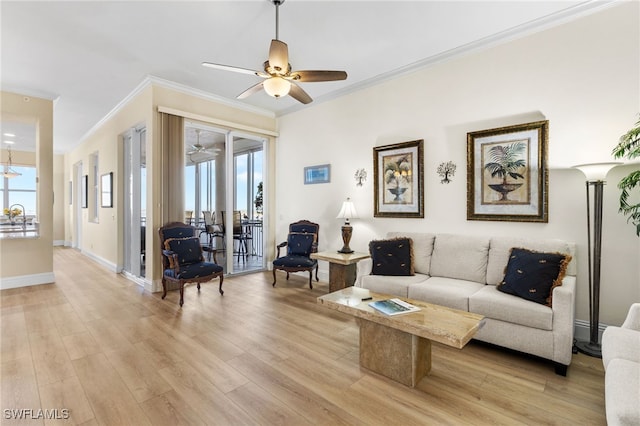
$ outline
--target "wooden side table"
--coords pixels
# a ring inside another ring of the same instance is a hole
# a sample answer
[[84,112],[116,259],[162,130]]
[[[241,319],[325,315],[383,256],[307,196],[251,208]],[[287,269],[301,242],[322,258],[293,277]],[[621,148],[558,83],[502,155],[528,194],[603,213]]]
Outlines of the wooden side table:
[[328,261],[330,263],[329,276],[329,291],[333,292],[353,285],[356,278],[356,266],[357,262],[363,259],[369,258],[370,254],[356,252],[345,254],[332,251],[322,251],[324,252],[312,253],[310,257],[313,259]]

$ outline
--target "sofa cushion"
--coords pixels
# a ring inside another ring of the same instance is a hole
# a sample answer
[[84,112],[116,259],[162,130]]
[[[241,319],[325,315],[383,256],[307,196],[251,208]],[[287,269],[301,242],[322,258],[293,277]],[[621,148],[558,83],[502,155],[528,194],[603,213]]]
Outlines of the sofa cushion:
[[430,271],[430,276],[435,276],[460,279],[485,284],[486,276],[487,259],[489,247],[489,237],[473,237],[460,235],[438,234],[435,239]]
[[613,359],[610,363],[605,375],[605,393],[606,417],[608,425],[640,425],[640,363],[622,359]]
[[432,277],[425,281],[409,285],[408,292],[408,297],[451,308],[465,311],[469,310],[468,298],[486,285],[477,282],[441,277]]
[[315,241],[315,234],[307,233],[295,233],[293,232],[288,234],[287,245],[288,248],[287,253],[288,255],[305,256],[309,256],[311,253],[313,244]]
[[311,269],[316,266],[317,260],[310,258],[306,256],[294,255],[288,255],[276,259],[272,262],[274,266],[284,268],[296,268]]
[[370,275],[366,275],[361,278],[360,286],[374,292],[399,296],[404,297],[408,297],[408,287],[413,284],[424,281],[430,277],[422,274],[416,274],[412,276],[392,276]]
[[[164,244],[166,250],[169,250],[175,253],[178,257],[178,262],[180,265],[184,265],[202,261],[202,252],[199,238],[195,237],[189,238],[172,238],[165,240]],[[173,261],[170,257],[170,267],[174,269]]]
[[544,330],[552,330],[553,314],[552,309],[544,305],[533,303],[521,298],[501,292],[494,286],[487,285],[469,297],[469,311],[489,318]]
[[561,285],[571,256],[559,253],[546,253],[517,248],[513,248],[508,262],[503,281],[497,286],[498,290],[538,303],[551,306],[552,300],[552,291],[554,287]]
[[402,237],[411,238],[412,242],[414,272],[427,275],[430,275],[430,268],[434,242],[435,236],[434,234],[411,232],[387,232],[387,238],[395,238]]
[[198,278],[207,276],[218,273],[223,271],[223,267],[213,263],[207,262],[200,262],[181,266],[177,275],[174,269],[167,269],[164,271],[164,275],[172,278],[185,280]]
[[369,243],[369,249],[372,260],[372,275],[398,276],[409,276],[414,275],[412,241],[410,238],[395,238],[386,240],[374,240]]
[[614,359],[618,358],[638,362],[640,363],[640,331],[627,328],[612,326],[608,326],[604,331],[602,335],[602,358],[605,371],[608,367],[608,364]]
[[[555,239],[549,240],[540,240],[520,238],[498,237],[490,239],[490,245],[486,276],[486,284],[496,285],[502,282],[509,259],[512,247],[521,247],[542,252],[552,252],[563,253],[573,255],[572,245],[564,241]],[[568,267],[567,272],[568,275],[576,275],[575,262],[571,262]]]

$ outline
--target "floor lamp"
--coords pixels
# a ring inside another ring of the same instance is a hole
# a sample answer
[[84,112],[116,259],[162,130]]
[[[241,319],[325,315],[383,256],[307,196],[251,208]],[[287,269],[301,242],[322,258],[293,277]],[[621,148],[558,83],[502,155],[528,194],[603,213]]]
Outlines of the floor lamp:
[[[596,163],[573,166],[583,172],[586,178],[587,224],[589,296],[590,338],[588,342],[580,341],[576,342],[576,346],[579,351],[590,356],[601,358],[601,345],[599,341],[599,323],[601,252],[602,226],[603,196],[603,188],[606,176],[610,169],[620,164],[614,163]],[[590,195],[592,186],[593,188],[593,227],[591,221],[591,204]]]

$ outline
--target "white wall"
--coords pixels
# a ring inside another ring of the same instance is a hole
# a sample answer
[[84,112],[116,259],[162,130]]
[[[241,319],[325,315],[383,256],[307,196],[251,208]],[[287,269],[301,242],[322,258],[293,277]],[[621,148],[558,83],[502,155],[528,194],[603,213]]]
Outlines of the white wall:
[[[571,165],[592,162],[612,161],[610,153],[618,138],[635,123],[640,107],[640,36],[638,28],[639,2],[618,5],[576,21],[473,54],[469,54],[331,101],[314,105],[280,118],[276,157],[276,236],[285,237],[288,223],[300,219],[313,220],[321,224],[320,251],[341,248],[340,221],[335,218],[344,199],[351,196],[361,218],[355,221],[351,248],[366,252],[368,241],[383,236],[389,230],[449,232],[483,235],[522,235],[534,238],[560,238],[578,243],[578,268],[577,319],[589,319],[586,255],[586,209],[584,176]],[[550,121],[549,154],[549,224],[466,221],[466,132],[542,120]],[[640,300],[640,242],[625,218],[617,213],[617,190],[614,183],[638,165],[616,168],[610,174],[605,193],[601,320],[605,324],[621,324],[631,302]],[[425,219],[391,219],[373,218],[373,147],[424,138],[425,168]],[[303,185],[303,166],[331,163],[331,184]],[[457,171],[451,184],[441,184],[436,172],[437,164],[451,160],[457,164]],[[363,187],[357,187],[353,176],[357,168],[365,168],[369,176]]]

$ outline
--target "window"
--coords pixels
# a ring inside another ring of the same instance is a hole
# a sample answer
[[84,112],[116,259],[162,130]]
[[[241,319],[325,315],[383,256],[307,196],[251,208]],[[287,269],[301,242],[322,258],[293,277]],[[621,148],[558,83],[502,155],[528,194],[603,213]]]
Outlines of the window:
[[215,160],[209,160],[198,164],[200,183],[200,200],[199,207],[201,211],[216,211],[216,191],[215,168]]
[[263,179],[262,169],[263,159],[263,151],[261,149],[242,153],[235,155],[234,162],[236,180],[235,205],[235,210],[240,210],[243,215],[251,219],[256,219],[262,216],[262,212],[261,203],[258,209],[255,202],[259,192],[259,188]]
[[196,190],[195,192],[196,184],[196,168],[194,164],[190,164],[185,167],[185,210],[188,211],[195,212],[196,208]]
[[36,208],[37,204],[36,183],[36,168],[27,166],[19,166],[11,165],[13,169],[22,175],[12,178],[0,177],[0,190],[2,193],[2,208],[8,208],[14,204],[21,204],[24,208],[24,214],[28,217],[35,217],[37,212]]

